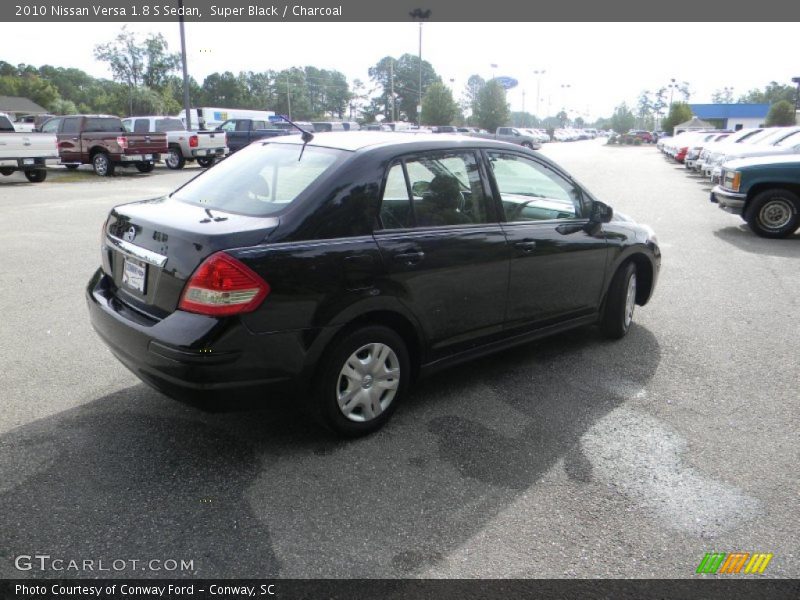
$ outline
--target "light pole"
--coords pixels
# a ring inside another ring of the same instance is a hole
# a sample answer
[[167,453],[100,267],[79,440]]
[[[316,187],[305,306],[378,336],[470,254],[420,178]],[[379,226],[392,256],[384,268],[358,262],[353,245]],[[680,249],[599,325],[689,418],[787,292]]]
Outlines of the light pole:
[[498,64],[492,63],[490,66],[492,70],[492,78],[493,80],[496,79],[496,69],[498,68]]
[[547,72],[544,70],[534,70],[533,72],[537,78],[537,85],[536,108],[536,113],[537,117],[540,117],[539,111],[540,93],[540,86],[541,76]]
[[565,110],[566,106],[565,105],[566,91],[572,87],[571,84],[561,84],[560,87],[562,90],[562,111]]
[[796,83],[798,88],[796,93],[795,106],[796,111],[800,109],[800,76],[796,77],[793,77],[792,80],[793,83]]
[[672,107],[673,101],[673,97],[674,89],[677,88],[676,80],[675,78],[671,78],[670,80],[670,84],[668,86],[670,89],[670,108]]
[[421,111],[423,91],[422,88],[422,30],[423,20],[429,19],[432,11],[429,9],[425,10],[417,8],[410,12],[409,15],[413,19],[419,19],[419,52],[418,56],[419,66],[419,99],[417,107],[417,125],[421,124]]

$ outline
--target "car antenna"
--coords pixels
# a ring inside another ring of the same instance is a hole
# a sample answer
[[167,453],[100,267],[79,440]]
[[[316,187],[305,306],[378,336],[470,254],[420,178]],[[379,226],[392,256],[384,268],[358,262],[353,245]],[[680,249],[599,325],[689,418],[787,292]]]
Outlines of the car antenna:
[[301,161],[305,148],[308,143],[314,139],[314,135],[310,132],[302,128],[284,115],[279,115],[281,119],[282,119],[297,129],[302,133],[303,146],[302,146],[300,155],[297,161]]

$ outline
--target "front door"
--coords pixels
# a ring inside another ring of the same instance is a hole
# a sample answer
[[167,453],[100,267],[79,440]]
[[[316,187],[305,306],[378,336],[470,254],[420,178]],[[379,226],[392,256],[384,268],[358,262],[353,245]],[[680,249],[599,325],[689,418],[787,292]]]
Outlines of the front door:
[[380,228],[375,234],[389,279],[387,284],[417,317],[424,331],[432,353],[429,361],[470,348],[502,330],[508,285],[508,245],[490,200],[485,172],[481,169],[478,152],[469,150],[420,153],[404,157],[390,166],[385,181],[380,213]]
[[495,186],[500,195],[504,217],[503,227],[512,251],[507,319],[507,326],[524,328],[545,326],[565,320],[590,314],[598,310],[604,282],[607,247],[603,228],[587,228],[590,200],[575,183],[546,163],[525,155],[501,151],[488,151],[487,156]]

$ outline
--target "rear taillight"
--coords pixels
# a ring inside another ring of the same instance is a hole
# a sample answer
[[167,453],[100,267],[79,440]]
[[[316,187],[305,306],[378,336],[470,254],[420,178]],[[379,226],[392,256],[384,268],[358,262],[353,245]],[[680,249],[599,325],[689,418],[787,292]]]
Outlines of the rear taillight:
[[270,292],[269,284],[243,263],[223,252],[217,252],[206,259],[195,271],[186,285],[179,304],[180,309],[190,312],[213,316],[226,316],[250,312],[256,309]]
[[189,146],[192,147],[197,147],[198,145],[198,136],[196,135],[191,135],[189,139]]
[[127,149],[128,145],[128,139],[124,136],[118,136],[116,139],[117,144],[124,150]]

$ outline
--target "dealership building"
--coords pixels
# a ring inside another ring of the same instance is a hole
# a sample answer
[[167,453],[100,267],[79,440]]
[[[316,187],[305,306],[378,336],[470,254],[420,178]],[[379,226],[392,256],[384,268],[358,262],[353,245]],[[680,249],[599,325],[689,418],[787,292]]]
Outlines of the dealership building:
[[730,104],[688,104],[693,115],[722,129],[739,130],[743,128],[758,127],[763,127],[770,108],[770,103],[734,103]]

